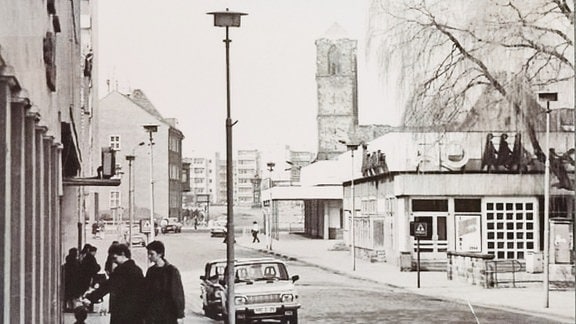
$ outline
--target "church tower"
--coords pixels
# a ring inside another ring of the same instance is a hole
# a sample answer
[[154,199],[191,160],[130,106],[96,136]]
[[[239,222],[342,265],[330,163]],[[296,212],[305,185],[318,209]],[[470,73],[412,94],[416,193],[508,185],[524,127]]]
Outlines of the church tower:
[[356,57],[357,41],[347,38],[343,29],[338,24],[334,24],[328,31],[325,36],[315,42],[317,50],[317,70],[316,74],[318,107],[317,117],[318,137],[318,151],[317,160],[327,160],[332,159],[346,151],[346,146],[339,141],[350,143],[354,136],[358,123],[357,86],[357,68]]

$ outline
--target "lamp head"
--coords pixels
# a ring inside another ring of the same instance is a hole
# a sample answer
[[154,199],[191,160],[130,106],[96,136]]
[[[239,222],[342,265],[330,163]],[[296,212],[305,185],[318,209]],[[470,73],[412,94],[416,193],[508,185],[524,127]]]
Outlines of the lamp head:
[[148,124],[150,125],[143,125],[143,127],[146,131],[150,133],[154,133],[158,131],[158,125],[152,124]]
[[541,92],[539,93],[538,94],[538,99],[542,101],[548,102],[553,101],[558,101],[558,93],[556,92]]
[[273,171],[274,166],[275,168],[275,163],[273,162],[268,162],[267,165],[269,171]]
[[213,15],[214,19],[214,26],[219,27],[240,27],[241,20],[241,16],[246,15],[246,13],[229,11],[227,7],[226,11],[214,12],[208,12],[209,15]]

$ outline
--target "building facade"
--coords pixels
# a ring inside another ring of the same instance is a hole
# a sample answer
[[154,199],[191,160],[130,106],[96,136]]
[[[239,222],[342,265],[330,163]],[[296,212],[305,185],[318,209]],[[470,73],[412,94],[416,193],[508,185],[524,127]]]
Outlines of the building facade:
[[261,153],[257,150],[238,150],[235,165],[235,173],[234,180],[235,184],[234,189],[234,205],[248,207],[254,205],[255,199],[255,192],[259,192],[259,188],[255,187],[255,181],[261,172]]
[[68,180],[81,177],[84,171],[90,168],[90,148],[94,125],[90,114],[96,110],[92,99],[96,94],[92,85],[96,76],[91,73],[93,61],[87,55],[93,48],[93,31],[90,24],[80,24],[81,18],[92,20],[93,2],[85,0],[76,2],[57,0],[27,2],[7,0],[3,4],[4,9],[0,13],[0,126],[0,150],[3,158],[0,162],[0,210],[0,235],[2,242],[0,252],[0,323],[61,323],[62,295],[61,266],[68,249],[82,244],[82,230],[78,228],[80,206],[84,198],[80,186],[70,185]]
[[193,156],[185,158],[185,161],[190,164],[190,191],[185,194],[186,198],[186,203],[184,207],[188,209],[192,208],[198,204],[206,203],[202,199],[198,199],[199,196],[204,196],[208,195],[210,204],[217,201],[215,188],[216,188],[215,182],[216,176],[215,167],[216,155],[213,157]]
[[[131,172],[134,180],[134,214],[135,220],[150,217],[150,210],[154,208],[154,218],[158,220],[169,217],[176,217],[181,218],[182,198],[182,145],[183,135],[181,131],[177,129],[175,119],[164,119],[141,90],[135,90],[128,95],[113,91],[100,100],[100,122],[99,147],[111,147],[115,152],[117,173],[116,177],[122,179],[121,185],[115,188],[100,188],[96,190],[98,198],[96,220],[102,219],[118,221],[129,219],[129,177]],[[157,125],[157,131],[150,133],[145,130],[146,125]],[[131,169],[126,158],[129,155],[134,156]]]
[[[520,133],[511,131],[502,133],[482,132],[393,132],[368,143],[367,149],[355,159],[354,197],[351,198],[352,181],[344,182],[344,208],[346,227],[354,230],[354,243],[351,234],[344,238],[355,247],[359,255],[370,258],[376,257],[409,270],[415,260],[416,240],[410,234],[410,222],[426,223],[427,235],[420,240],[422,268],[445,269],[448,251],[475,253],[491,255],[497,260],[513,259],[523,261],[530,255],[542,252],[544,239],[544,165],[534,157],[528,159],[520,158],[519,152],[525,150]],[[551,216],[571,221],[573,217],[573,190],[559,189],[564,176],[572,178],[573,168],[568,162],[556,167],[560,176],[551,179]],[[551,133],[551,145],[560,156],[574,147],[573,133],[559,130]],[[354,221],[352,222],[352,199],[354,199]],[[507,153],[509,160],[497,159]],[[545,135],[538,131],[537,137],[542,140]],[[486,154],[493,154],[492,160]]]

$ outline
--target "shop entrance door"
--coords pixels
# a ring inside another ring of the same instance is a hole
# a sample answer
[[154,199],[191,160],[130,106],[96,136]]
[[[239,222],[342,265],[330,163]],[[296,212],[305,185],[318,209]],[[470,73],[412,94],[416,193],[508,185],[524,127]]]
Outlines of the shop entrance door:
[[[427,224],[428,230],[428,236],[420,238],[420,257],[424,260],[445,260],[447,257],[446,253],[447,249],[447,213],[441,213],[435,214],[427,212],[428,213],[414,213],[414,222],[422,222]],[[415,238],[414,243],[414,252],[417,252],[417,243]]]

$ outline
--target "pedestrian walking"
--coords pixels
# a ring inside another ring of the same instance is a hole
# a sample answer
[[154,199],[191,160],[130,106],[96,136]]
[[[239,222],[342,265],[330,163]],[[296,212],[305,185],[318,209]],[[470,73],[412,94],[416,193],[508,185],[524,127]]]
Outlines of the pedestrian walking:
[[194,229],[197,230],[198,224],[198,217],[196,216],[194,216]]
[[253,243],[257,242],[260,243],[260,241],[258,237],[259,230],[259,226],[257,221],[254,221],[253,224],[251,232],[253,237],[253,241],[251,242]]
[[108,280],[104,282],[96,289],[85,296],[87,300],[87,304],[95,303],[108,294],[110,294],[110,324],[143,324],[144,279],[143,272],[131,258],[131,252],[127,245],[123,244],[117,244],[110,247],[110,251],[113,260],[117,267],[112,271]]
[[183,323],[185,304],[184,292],[180,274],[177,268],[165,259],[165,245],[160,241],[153,241],[147,245],[148,257],[150,262],[154,264],[147,271],[145,279],[147,296],[145,303],[146,312],[145,319],[145,324],[179,324]]
[[79,286],[80,270],[80,263],[78,259],[78,248],[70,248],[68,254],[65,259],[66,261],[63,267],[63,276],[65,305],[65,312],[70,312],[74,311],[75,305],[75,301],[85,292],[80,290]]

